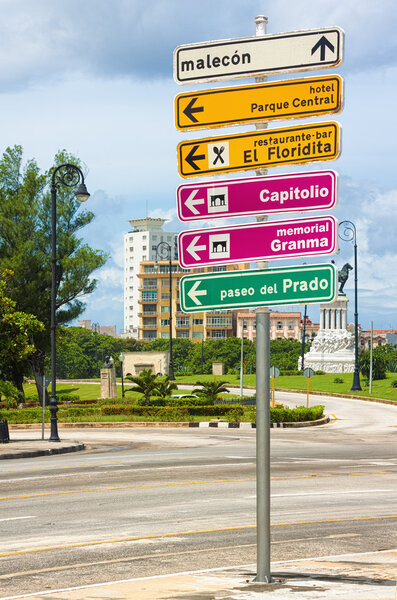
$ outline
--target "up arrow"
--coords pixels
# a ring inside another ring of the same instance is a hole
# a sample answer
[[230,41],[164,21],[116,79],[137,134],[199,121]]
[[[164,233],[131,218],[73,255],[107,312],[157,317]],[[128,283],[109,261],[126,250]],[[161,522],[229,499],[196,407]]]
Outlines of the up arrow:
[[187,252],[196,260],[200,260],[200,256],[197,253],[197,251],[206,250],[206,245],[196,245],[196,244],[200,238],[200,235],[198,235],[194,237],[192,241],[187,248]]
[[202,305],[202,302],[199,301],[197,297],[199,296],[203,296],[207,295],[207,291],[205,290],[200,290],[196,289],[200,286],[201,280],[197,280],[199,281],[195,281],[195,282],[187,294],[196,305]]
[[199,190],[195,188],[191,193],[185,202],[185,206],[194,214],[196,215],[200,214],[198,210],[195,207],[195,205],[200,205],[205,203],[205,199],[203,198],[195,198]]
[[183,111],[187,118],[189,118],[193,123],[197,123],[198,119],[194,116],[194,113],[203,112],[205,107],[201,106],[194,106],[194,105],[198,99],[198,97],[193,97]]
[[324,36],[322,36],[312,49],[311,52],[312,56],[320,47],[320,61],[324,61],[325,59],[325,51],[327,46],[331,52],[335,51],[334,45]]

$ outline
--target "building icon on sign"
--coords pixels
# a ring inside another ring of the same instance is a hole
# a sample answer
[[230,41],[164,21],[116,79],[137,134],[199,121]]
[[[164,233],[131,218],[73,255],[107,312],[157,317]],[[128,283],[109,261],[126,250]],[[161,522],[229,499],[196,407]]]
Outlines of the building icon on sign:
[[214,259],[219,258],[230,258],[230,233],[222,233],[222,234],[209,235],[209,257]]
[[229,210],[228,193],[228,187],[220,187],[218,188],[212,188],[208,189],[207,196],[207,204],[208,212],[211,213],[227,212]]

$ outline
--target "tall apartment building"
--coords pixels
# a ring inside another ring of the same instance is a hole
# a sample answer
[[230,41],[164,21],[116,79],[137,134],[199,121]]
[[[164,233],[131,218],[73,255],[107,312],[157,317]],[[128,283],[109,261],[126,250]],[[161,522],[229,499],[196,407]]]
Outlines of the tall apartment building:
[[177,234],[163,231],[164,219],[146,217],[148,218],[130,220],[129,222],[132,228],[124,237],[124,334],[130,334],[134,337],[138,337],[138,333],[139,319],[138,315],[139,309],[139,281],[138,277],[141,261],[156,260],[156,248],[160,242],[166,242],[172,247],[172,258],[176,258],[176,238]]
[[169,339],[170,333],[170,305],[172,317],[171,321],[172,333],[172,338],[186,338],[198,342],[204,339],[224,339],[236,335],[236,326],[235,311],[220,310],[188,314],[181,311],[179,293],[179,283],[182,276],[188,273],[243,270],[249,268],[249,264],[218,266],[196,269],[183,269],[176,260],[171,262],[171,287],[170,291],[169,261],[142,261],[139,275],[140,283],[139,339],[150,341],[157,338]]

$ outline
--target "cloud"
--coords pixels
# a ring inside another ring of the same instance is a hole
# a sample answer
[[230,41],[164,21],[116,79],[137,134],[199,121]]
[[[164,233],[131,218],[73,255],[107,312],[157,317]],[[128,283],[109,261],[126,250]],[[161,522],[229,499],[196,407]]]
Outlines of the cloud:
[[[63,79],[74,72],[101,78],[115,78],[120,77],[140,79],[172,78],[172,52],[177,45],[203,41],[255,35],[254,17],[268,9],[263,1],[227,0],[183,0],[111,0],[34,0],[3,0],[0,28],[0,82],[3,89],[22,89],[41,81]],[[289,0],[279,0],[269,11],[269,33],[338,25],[345,29],[347,50],[346,69],[356,71],[368,70],[394,64],[397,45],[395,33],[397,16],[394,0],[361,1],[359,11],[354,0],[338,3],[327,1],[314,3],[310,0],[302,0],[294,3]]]

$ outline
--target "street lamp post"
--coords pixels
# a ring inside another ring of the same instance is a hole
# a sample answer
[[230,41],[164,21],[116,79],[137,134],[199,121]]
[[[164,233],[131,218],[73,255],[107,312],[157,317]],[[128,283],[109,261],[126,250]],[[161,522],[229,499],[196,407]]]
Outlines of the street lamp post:
[[156,260],[160,259],[165,260],[168,258],[169,264],[169,283],[170,295],[169,318],[169,352],[170,356],[169,365],[169,374],[170,380],[175,380],[173,365],[172,335],[172,247],[168,242],[162,241],[155,248],[156,256]]
[[57,190],[60,184],[69,187],[74,187],[78,185],[75,195],[76,199],[80,202],[85,202],[90,196],[85,186],[83,173],[80,168],[72,164],[66,163],[56,167],[52,173],[51,184],[51,264],[52,268],[51,291],[51,398],[49,403],[51,428],[49,441],[57,442],[61,441],[58,434],[57,417],[58,408],[56,394],[56,308],[57,285],[56,252],[56,224],[57,219],[56,204]]
[[124,388],[123,373],[123,367],[124,359],[125,357],[123,353],[120,353],[119,358],[120,363],[121,367],[121,375],[122,393],[122,398],[126,397],[125,396]]
[[[352,241],[354,245],[354,271],[355,275],[354,279],[355,297],[354,329],[355,335],[355,366],[352,386],[350,391],[361,391],[358,358],[358,291],[357,262],[357,252],[356,229],[354,224],[350,221],[341,221],[339,225],[339,237],[345,241]],[[343,225],[343,233],[340,232]]]
[[301,344],[301,370],[303,373],[304,367],[304,362],[306,335],[306,330],[307,310],[307,305],[304,306],[303,328],[303,332]]
[[94,323],[93,322],[92,327],[94,331],[94,335],[95,355],[95,376],[99,376],[100,374],[98,371],[98,337],[99,323]]

